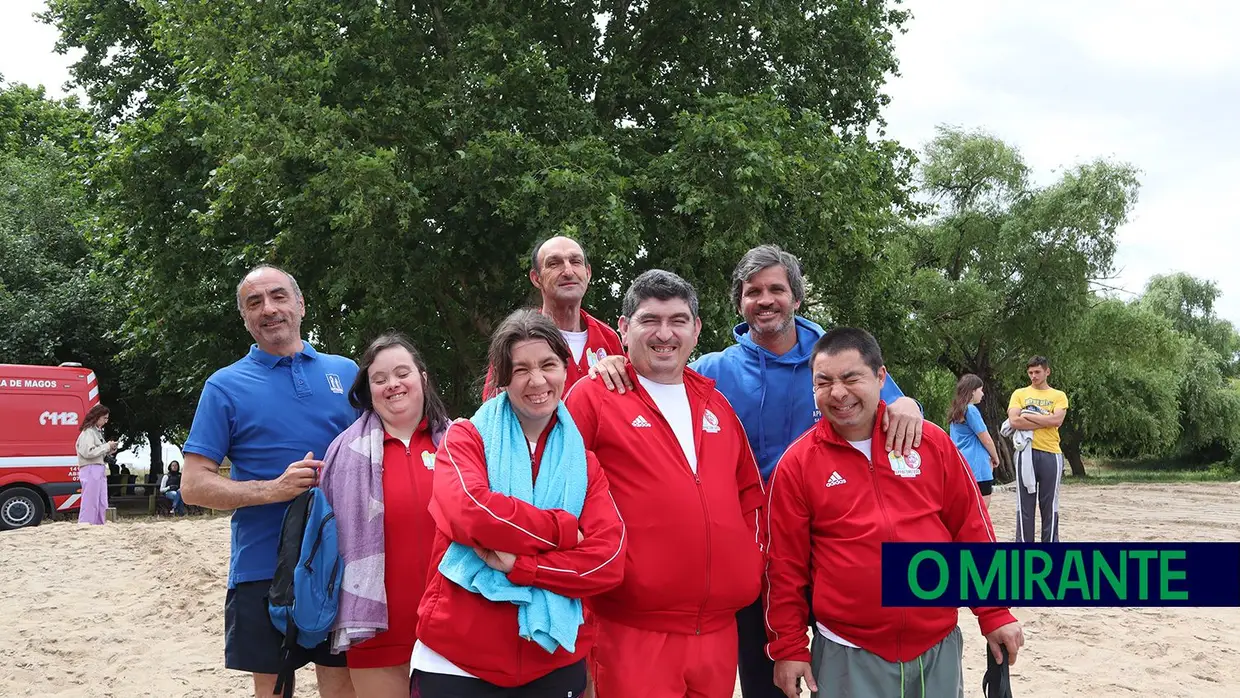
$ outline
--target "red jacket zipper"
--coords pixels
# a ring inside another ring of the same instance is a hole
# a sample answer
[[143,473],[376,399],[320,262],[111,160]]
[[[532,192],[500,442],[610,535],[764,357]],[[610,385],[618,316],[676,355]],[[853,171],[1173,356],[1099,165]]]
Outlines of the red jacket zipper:
[[[888,533],[887,538],[888,542],[895,542],[894,531],[878,484],[877,473],[872,460],[873,453],[871,452],[868,464],[872,484],[884,523]],[[896,636],[897,656],[901,655],[902,638],[906,622],[906,613],[902,608],[899,613],[900,621]]]
[[[695,481],[701,503],[706,537],[705,586],[694,635],[700,635],[711,582],[711,530],[708,506],[700,477],[684,455],[679,440],[667,419],[652,399],[642,396],[644,401],[654,412],[665,425],[676,443],[676,450],[681,457],[682,461]],[[691,425],[700,423],[701,417],[694,413],[690,402]],[[688,386],[686,385],[686,398],[688,398]],[[695,450],[699,446],[695,441]],[[694,434],[698,433],[695,428]]]
[[700,636],[702,628],[702,622],[711,584],[711,529],[708,505],[698,473],[693,473],[702,505],[705,522],[706,540],[705,590],[700,608],[695,634]]

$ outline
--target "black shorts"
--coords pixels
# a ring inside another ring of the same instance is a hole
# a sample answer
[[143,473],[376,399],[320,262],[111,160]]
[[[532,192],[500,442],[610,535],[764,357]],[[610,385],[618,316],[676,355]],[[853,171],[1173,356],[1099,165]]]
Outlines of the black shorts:
[[988,496],[992,494],[994,481],[993,479],[989,479],[989,480],[977,482],[981,495]]
[[587,681],[587,672],[584,659],[553,671],[546,675],[522,686],[511,688],[503,688],[479,679],[414,671],[411,683],[411,698],[544,698],[548,696],[576,698],[584,693]]
[[[281,667],[283,637],[270,621],[267,599],[271,584],[270,580],[239,583],[227,591],[225,606],[225,666],[229,669],[266,674],[279,674]],[[318,665],[333,667],[346,667],[346,653],[331,654],[329,642],[324,642],[307,655],[299,667],[312,662]]]

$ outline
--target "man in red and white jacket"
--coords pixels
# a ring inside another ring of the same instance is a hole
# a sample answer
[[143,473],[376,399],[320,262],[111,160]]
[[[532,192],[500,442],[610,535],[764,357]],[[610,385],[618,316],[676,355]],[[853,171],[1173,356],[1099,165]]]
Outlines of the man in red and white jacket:
[[[610,326],[596,319],[584,310],[582,302],[593,274],[583,247],[569,237],[557,236],[538,243],[534,248],[531,257],[530,282],[539,291],[542,301],[540,312],[553,320],[569,345],[573,358],[568,362],[565,392],[579,379],[586,376],[591,366],[604,357],[611,355],[624,355],[619,335]],[[494,397],[497,391],[492,373],[489,369],[484,384],[482,397],[484,401]]]
[[[881,602],[881,546],[883,542],[995,542],[993,528],[970,470],[946,432],[926,421],[921,444],[906,456],[884,450],[882,385],[887,376],[878,344],[868,332],[852,328],[836,328],[817,340],[811,358],[814,395],[824,418],[788,448],[771,477],[764,523],[767,561],[765,597],[769,656],[776,661],[775,682],[789,698],[799,696],[799,680],[805,678],[811,691],[833,698],[871,698],[906,695],[962,698],[962,640],[956,608],[884,608]],[[1007,646],[1012,663],[1024,641],[1021,626],[1006,608],[974,609],[992,652],[1000,659],[1000,645]],[[811,592],[815,629],[812,650],[806,646],[810,609],[806,599]]]
[[760,476],[739,419],[713,382],[685,367],[701,330],[696,293],[687,281],[667,271],[651,270],[639,276],[625,294],[620,329],[629,353],[628,371],[634,390],[612,393],[599,381],[580,381],[565,400],[589,450],[598,456],[630,536],[622,585],[586,601],[597,619],[599,636],[589,662],[598,698],[731,698],[737,669],[736,612],[760,596],[762,557],[757,535],[763,493]]

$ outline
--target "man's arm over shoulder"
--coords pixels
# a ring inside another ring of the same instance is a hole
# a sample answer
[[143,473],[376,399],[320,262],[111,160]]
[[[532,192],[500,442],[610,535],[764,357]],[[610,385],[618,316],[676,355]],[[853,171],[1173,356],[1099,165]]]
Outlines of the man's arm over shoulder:
[[578,519],[569,512],[562,510],[543,510],[519,499],[493,491],[487,478],[487,467],[482,438],[468,420],[458,420],[447,429],[437,452],[430,512],[438,528],[453,541],[466,545],[519,555],[529,555],[574,547],[577,543]]

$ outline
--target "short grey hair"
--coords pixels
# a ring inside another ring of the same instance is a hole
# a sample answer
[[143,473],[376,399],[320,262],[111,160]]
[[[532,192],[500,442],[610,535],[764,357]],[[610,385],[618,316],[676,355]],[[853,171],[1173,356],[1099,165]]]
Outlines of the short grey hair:
[[240,293],[242,287],[249,276],[259,271],[270,269],[285,275],[289,280],[291,286],[296,298],[303,298],[302,292],[297,281],[293,275],[281,268],[268,264],[260,264],[250,269],[237,284],[235,293],[237,306],[239,312],[243,312],[242,300]]
[[644,272],[633,280],[622,301],[622,315],[630,319],[635,312],[640,303],[650,298],[665,301],[678,298],[686,301],[690,308],[691,315],[695,320],[699,314],[699,304],[697,292],[690,283],[681,277],[671,272],[659,269],[653,269]]
[[775,266],[782,266],[786,273],[790,290],[795,301],[800,303],[804,298],[804,283],[800,262],[795,256],[776,245],[769,244],[756,247],[747,251],[733,271],[731,295],[734,307],[739,311],[743,285],[759,272]]

